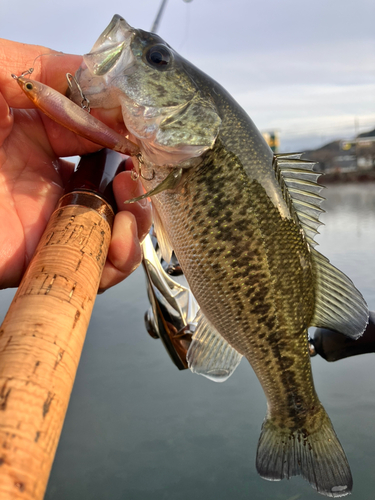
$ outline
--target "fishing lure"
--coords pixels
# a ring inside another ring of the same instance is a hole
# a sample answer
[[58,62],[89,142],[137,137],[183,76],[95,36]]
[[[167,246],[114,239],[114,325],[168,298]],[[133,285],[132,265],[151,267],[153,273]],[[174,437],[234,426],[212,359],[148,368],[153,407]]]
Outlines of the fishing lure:
[[134,143],[112,129],[99,120],[89,114],[84,108],[79,106],[59,92],[48,86],[36,81],[24,77],[31,73],[32,69],[24,72],[21,76],[11,75],[17,82],[23,91],[34,104],[39,109],[46,115],[61,125],[80,136],[93,142],[103,147],[111,149],[130,156],[135,156],[140,155],[139,147]]

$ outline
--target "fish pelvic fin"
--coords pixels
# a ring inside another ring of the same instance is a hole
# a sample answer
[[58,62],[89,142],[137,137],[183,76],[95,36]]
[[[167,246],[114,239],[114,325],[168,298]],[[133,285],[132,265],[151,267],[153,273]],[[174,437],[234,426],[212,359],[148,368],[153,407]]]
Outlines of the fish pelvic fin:
[[344,451],[336,435],[330,420],[325,410],[321,407],[322,416],[319,420],[321,424],[315,432],[308,433],[306,429],[298,429],[294,431],[279,427],[272,417],[267,416],[263,424],[257,452],[256,467],[260,476],[267,480],[276,481],[294,476],[301,475],[316,491],[322,495],[333,498],[345,496],[351,493],[353,481],[349,465]]

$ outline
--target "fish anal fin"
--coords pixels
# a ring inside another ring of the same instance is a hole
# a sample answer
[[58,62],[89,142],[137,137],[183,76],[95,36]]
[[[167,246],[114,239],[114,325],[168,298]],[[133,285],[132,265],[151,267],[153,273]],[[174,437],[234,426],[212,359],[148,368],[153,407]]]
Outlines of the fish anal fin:
[[369,314],[367,305],[364,299],[353,283],[347,276],[332,265],[327,258],[314,249],[311,250],[312,260],[316,283],[315,311],[310,325],[335,330],[348,336],[348,337],[356,339],[363,333],[367,325]]
[[352,478],[350,468],[347,459],[326,412],[321,408],[322,415],[320,427],[310,434],[305,429],[293,430],[281,429],[269,415],[264,422],[258,445],[256,465],[258,473],[265,479],[275,481],[300,475],[306,480],[322,495],[335,498],[350,494],[352,487]]
[[207,378],[216,382],[224,382],[234,371],[240,362],[242,357],[235,349],[228,344],[204,315],[200,309],[194,322],[198,325],[195,332],[187,354],[188,365],[192,372],[205,376]]

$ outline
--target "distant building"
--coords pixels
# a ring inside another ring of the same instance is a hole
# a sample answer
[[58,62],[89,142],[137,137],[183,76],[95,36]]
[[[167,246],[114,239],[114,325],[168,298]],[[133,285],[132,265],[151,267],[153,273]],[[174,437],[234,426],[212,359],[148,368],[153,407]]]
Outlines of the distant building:
[[262,132],[262,135],[265,140],[273,152],[276,153],[279,151],[280,140],[279,137],[279,132],[277,131],[264,131],[266,132]]
[[375,128],[374,130],[358,135],[355,139],[350,141],[342,140],[333,141],[315,150],[307,151],[302,157],[317,162],[316,170],[330,172],[349,172],[357,170],[369,170],[375,168]]
[[338,140],[329,143],[315,150],[307,151],[303,156],[303,158],[317,162],[316,170],[325,172],[338,171],[347,171],[356,170],[357,166],[355,151],[355,146],[349,145],[349,143],[343,144],[343,141]]
[[356,144],[357,161],[358,169],[363,169],[367,170],[375,168],[375,129],[371,131],[357,135]]

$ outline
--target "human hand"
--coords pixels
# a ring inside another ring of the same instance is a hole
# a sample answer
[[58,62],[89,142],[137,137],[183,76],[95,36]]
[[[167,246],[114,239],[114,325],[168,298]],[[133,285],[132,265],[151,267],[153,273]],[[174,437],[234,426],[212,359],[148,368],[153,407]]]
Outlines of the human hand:
[[[62,54],[43,47],[23,44],[0,39],[0,288],[17,286],[35,250],[39,240],[73,170],[74,165],[60,157],[86,154],[97,150],[101,147],[79,137],[54,122],[36,110],[11,76],[11,72],[18,75],[31,67],[35,68],[31,77],[65,94],[67,86],[65,75],[68,71],[73,74],[82,61],[80,56]],[[136,203],[124,206],[124,200],[138,196],[143,192],[141,185],[131,180],[129,172],[123,172],[114,179],[113,188],[119,211],[115,218],[111,242],[100,285],[100,290],[105,290],[127,277],[141,262],[140,241],[146,236],[151,223],[151,211],[148,203]]]

